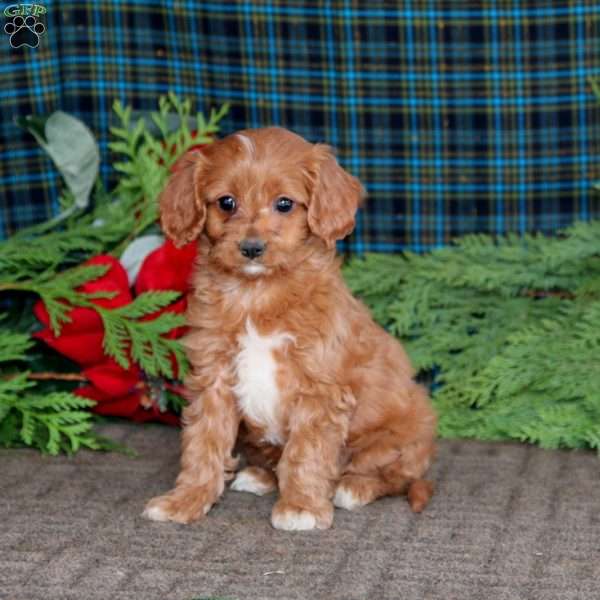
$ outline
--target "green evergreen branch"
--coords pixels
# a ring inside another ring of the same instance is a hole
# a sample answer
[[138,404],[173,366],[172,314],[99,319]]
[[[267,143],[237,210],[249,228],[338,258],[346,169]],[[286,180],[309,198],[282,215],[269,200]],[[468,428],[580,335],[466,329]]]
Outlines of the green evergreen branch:
[[[31,347],[33,343],[29,335],[5,330],[0,330],[0,363],[12,361],[24,360],[26,353]],[[0,316],[0,321],[4,319]]]
[[38,391],[36,382],[31,380],[29,371],[14,372],[6,367],[6,363],[25,360],[27,352],[32,344],[29,335],[7,331],[0,331],[0,363],[5,363],[0,371],[0,445],[7,447],[23,445],[32,446],[51,454],[56,454],[60,451],[74,452],[81,447],[87,447],[93,449],[106,449],[108,445],[92,432],[93,415],[88,410],[95,402],[74,395],[68,392],[58,392],[42,393]]
[[574,224],[555,238],[533,236],[496,238],[482,235],[467,236],[452,246],[421,256],[408,253],[400,256],[374,255],[349,261],[344,270],[350,288],[368,304],[377,320],[402,340],[417,369],[433,377],[433,399],[440,416],[439,427],[441,436],[526,440],[547,447],[600,447],[600,372],[597,367],[600,344],[600,222]]
[[21,444],[35,447],[50,454],[58,454],[61,450],[69,453],[77,451],[81,447],[87,447],[91,449],[102,449],[102,445],[92,432],[93,415],[88,410],[95,402],[64,392],[55,392],[42,395],[28,393],[13,397],[10,402],[4,401],[3,406],[6,413],[0,424],[0,440],[6,447]]
[[163,336],[175,328],[184,326],[186,321],[183,315],[166,312],[150,320],[140,320],[171,304],[180,294],[176,292],[166,291],[149,291],[138,296],[132,303],[116,309],[97,308],[105,328],[104,347],[107,354],[113,357],[118,364],[124,368],[129,368],[130,364],[128,353],[131,352],[131,356],[148,375],[155,376],[163,375],[171,379],[174,375],[170,356],[175,358],[181,377],[187,371],[187,362],[177,340],[169,340]]

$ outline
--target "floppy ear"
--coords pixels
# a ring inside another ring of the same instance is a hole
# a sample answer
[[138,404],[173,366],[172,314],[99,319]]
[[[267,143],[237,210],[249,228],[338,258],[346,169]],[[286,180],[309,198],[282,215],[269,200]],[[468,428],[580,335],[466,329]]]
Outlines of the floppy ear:
[[353,230],[355,223],[355,214],[365,195],[365,191],[359,180],[351,175],[339,165],[330,147],[323,144],[314,144],[311,153],[311,163],[308,169],[310,180],[310,199],[308,209],[308,224],[311,231],[316,235],[324,240],[329,248],[333,247],[336,241],[344,238]]
[[166,236],[174,242],[177,248],[198,238],[203,228],[206,216],[206,208],[198,193],[196,181],[204,159],[196,152],[190,152],[182,157],[177,163],[175,172],[171,176],[159,199],[160,224]]

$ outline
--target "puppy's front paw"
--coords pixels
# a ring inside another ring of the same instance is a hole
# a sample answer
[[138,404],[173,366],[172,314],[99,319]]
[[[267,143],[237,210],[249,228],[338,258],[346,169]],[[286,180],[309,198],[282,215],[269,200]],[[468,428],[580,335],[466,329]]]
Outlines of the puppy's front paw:
[[167,494],[162,496],[156,497],[148,502],[142,514],[145,517],[151,520],[163,522],[167,521],[171,521],[179,523],[189,523],[198,519],[206,515],[216,500],[216,494],[212,493],[205,487],[187,487],[183,488],[176,488]]
[[330,504],[319,510],[310,509],[296,506],[289,503],[283,500],[279,500],[275,505],[272,512],[271,521],[274,528],[283,530],[292,531],[319,529],[327,529],[331,527],[333,520],[333,509]]

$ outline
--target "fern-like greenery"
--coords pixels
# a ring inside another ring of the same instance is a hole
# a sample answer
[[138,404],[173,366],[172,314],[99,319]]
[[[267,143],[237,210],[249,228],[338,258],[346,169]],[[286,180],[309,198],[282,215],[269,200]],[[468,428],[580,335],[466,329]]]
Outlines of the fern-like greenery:
[[5,330],[0,333],[0,367],[4,367],[0,381],[0,444],[6,447],[24,445],[31,446],[51,454],[57,454],[61,451],[69,453],[77,451],[81,446],[93,449],[104,449],[112,446],[92,432],[93,415],[88,411],[93,402],[67,392],[42,393],[38,391],[36,383],[29,379],[30,371],[17,371],[14,366],[15,361],[25,361],[26,353],[32,345],[32,341],[28,335]]
[[555,238],[532,235],[498,238],[482,235],[465,236],[453,245],[422,256],[408,253],[400,256],[372,255],[350,261],[344,272],[351,289],[369,305],[376,319],[403,341],[417,369],[432,379],[433,398],[440,417],[440,435],[448,437],[472,437],[491,440],[515,439],[537,443],[544,447],[600,448],[600,371],[595,368],[600,347],[600,222],[576,224]]
[[151,320],[139,321],[142,317],[147,316],[170,304],[179,297],[179,293],[167,291],[149,291],[139,296],[130,304],[111,310],[98,308],[104,325],[104,348],[107,354],[115,358],[118,363],[126,369],[129,365],[128,350],[133,358],[149,376],[163,375],[170,378],[174,376],[170,357],[174,356],[177,363],[179,376],[184,376],[188,367],[183,349],[178,341],[164,338],[163,335],[178,327],[185,325],[186,321],[183,315],[166,312]]

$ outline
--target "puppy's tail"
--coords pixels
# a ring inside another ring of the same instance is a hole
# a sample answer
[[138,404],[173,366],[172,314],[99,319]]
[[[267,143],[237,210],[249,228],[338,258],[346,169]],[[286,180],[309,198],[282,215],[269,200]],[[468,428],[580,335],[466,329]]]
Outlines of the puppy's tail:
[[409,504],[413,512],[420,513],[426,507],[434,493],[434,484],[430,481],[421,479],[417,479],[410,482],[407,491],[407,496]]

